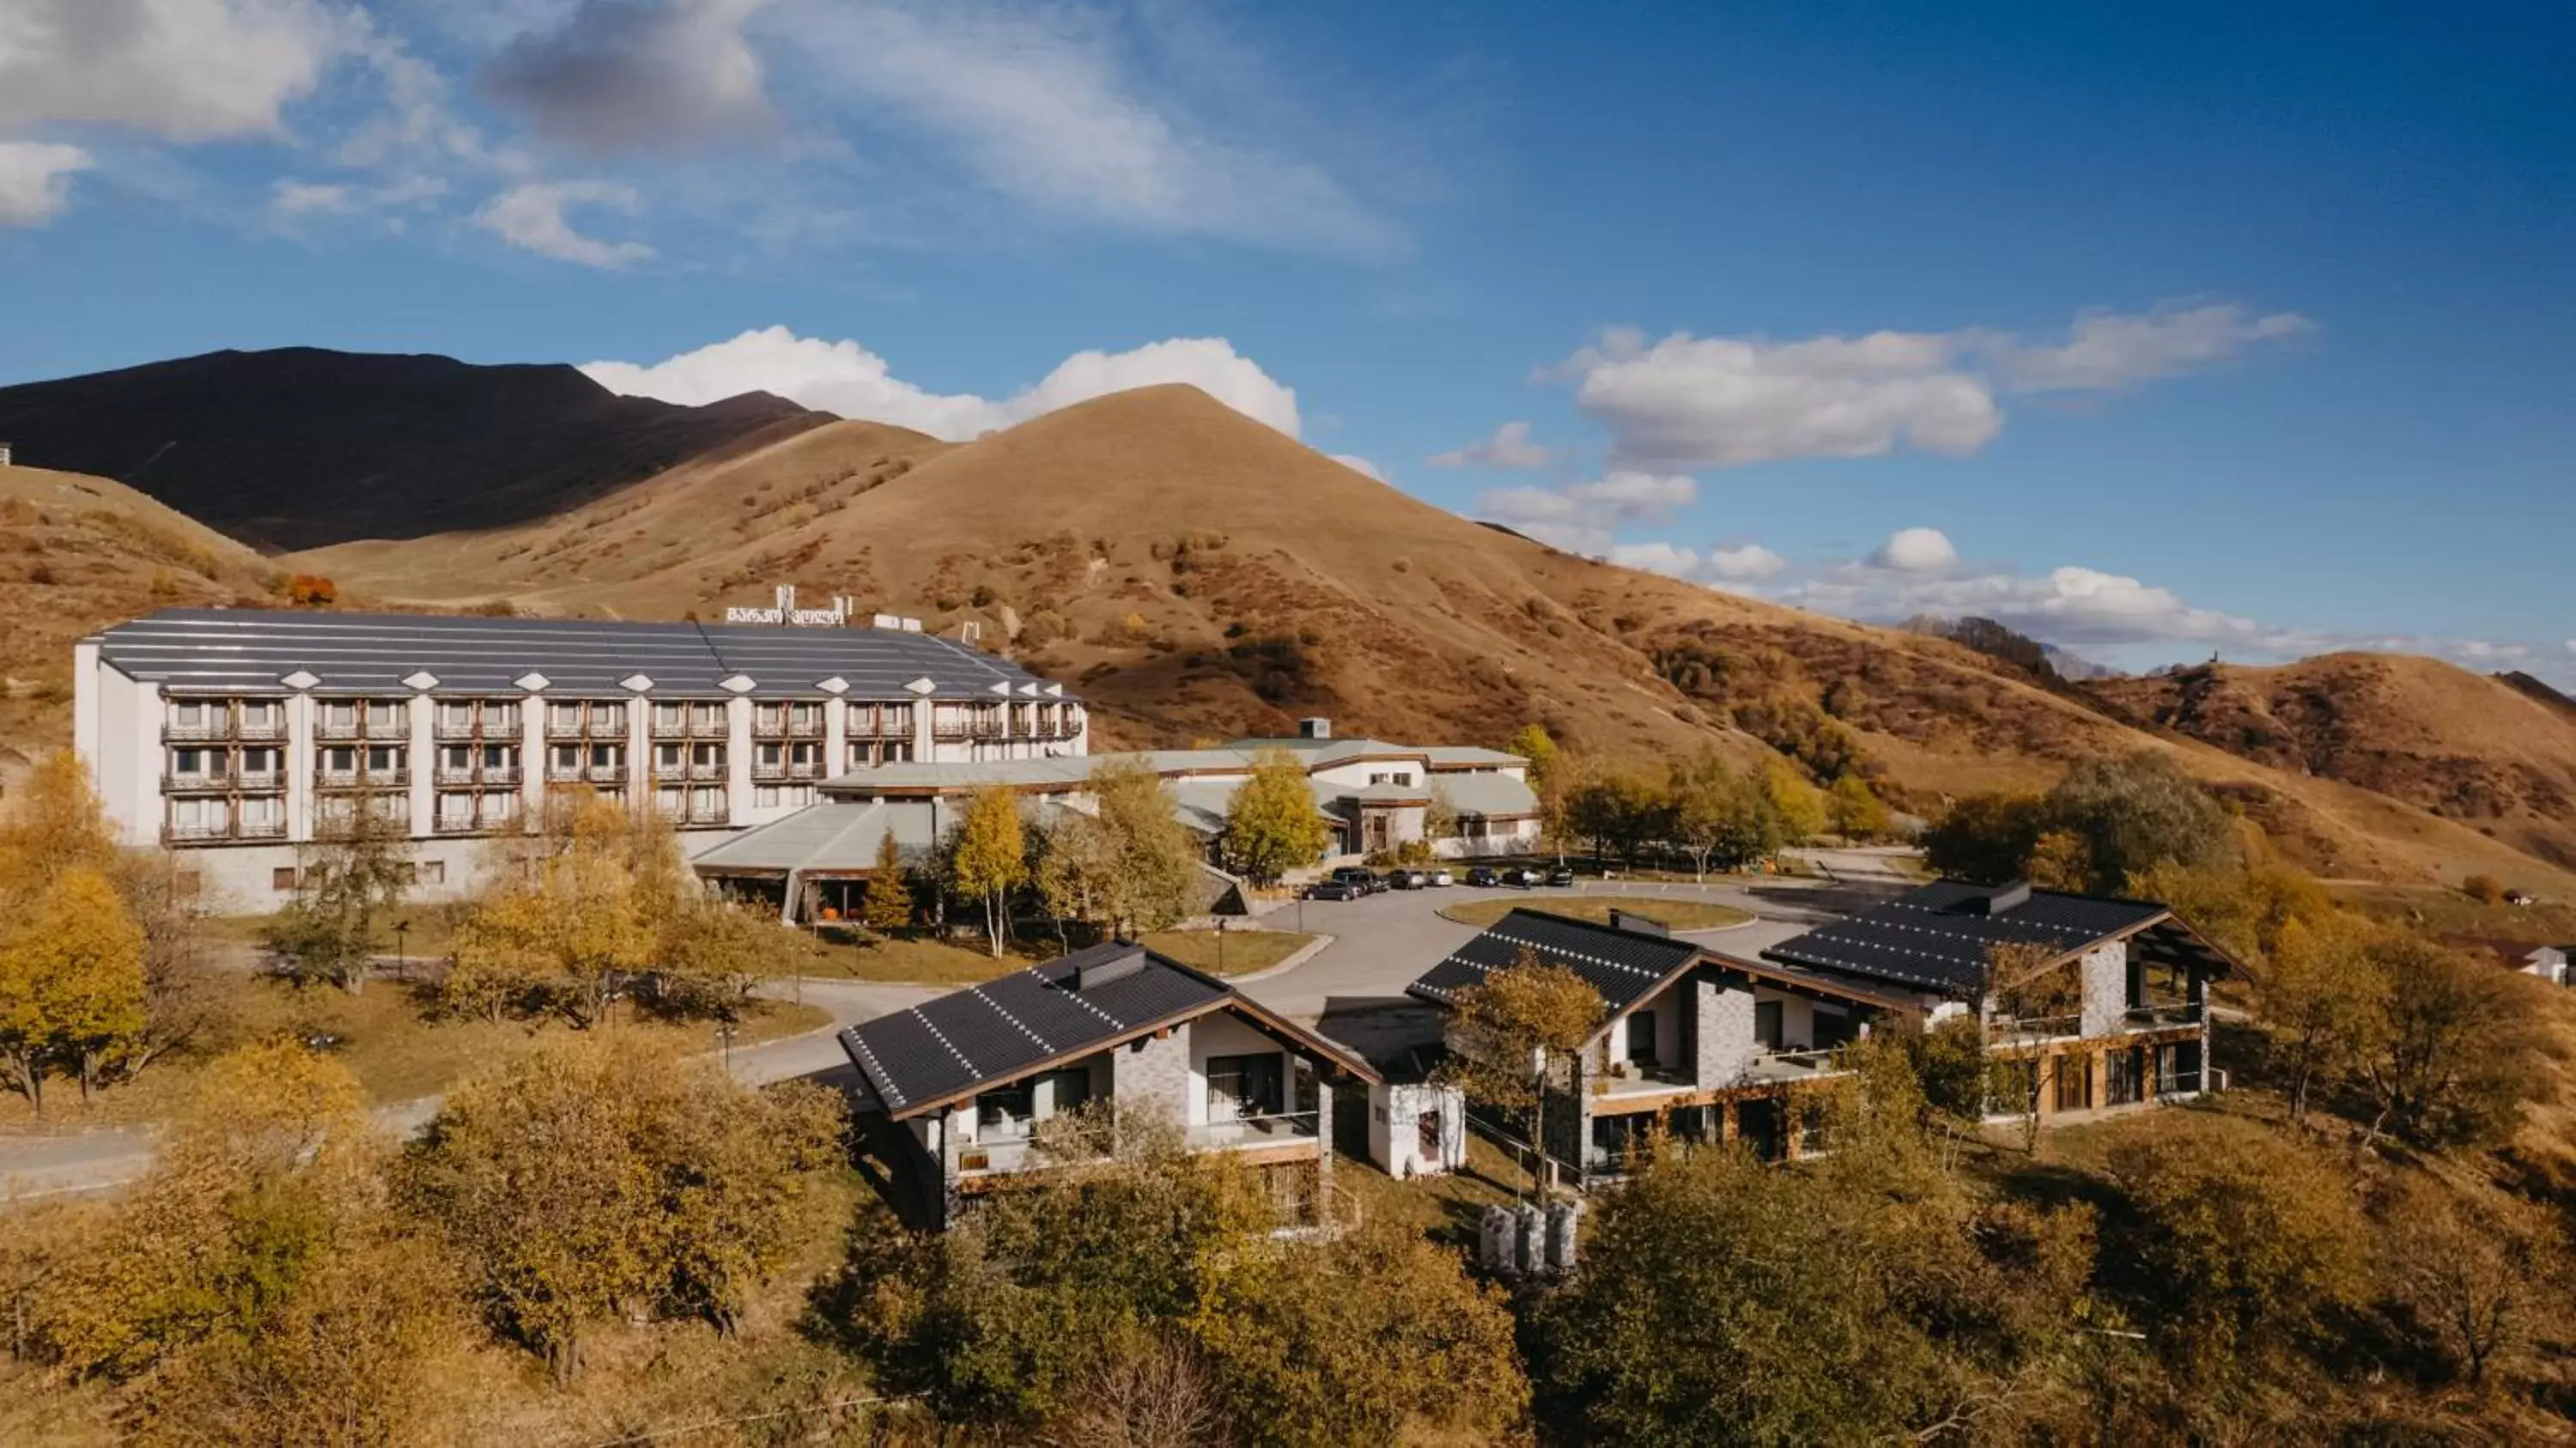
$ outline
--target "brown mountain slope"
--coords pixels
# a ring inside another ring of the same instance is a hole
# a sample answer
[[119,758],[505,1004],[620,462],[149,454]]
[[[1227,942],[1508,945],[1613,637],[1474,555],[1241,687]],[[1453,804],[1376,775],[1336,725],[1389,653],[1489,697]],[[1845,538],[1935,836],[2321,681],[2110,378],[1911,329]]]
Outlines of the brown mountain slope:
[[1283,728],[1298,714],[1330,714],[1344,731],[1495,744],[1533,718],[1590,751],[1649,763],[1710,743],[1742,759],[1775,747],[1819,761],[1846,729],[1899,793],[1922,808],[1969,789],[2043,785],[2082,754],[2143,745],[2167,750],[2243,802],[2288,848],[2327,874],[2453,880],[2470,868],[2576,884],[2492,839],[2348,784],[2286,774],[2184,739],[2143,735],[2079,698],[2048,692],[1953,643],[1811,615],[1573,556],[1447,513],[1358,474],[1184,386],[1104,397],[956,447],[868,424],[840,424],[662,476],[540,524],[404,542],[345,544],[288,560],[387,598],[454,607],[504,596],[531,610],[664,617],[765,600],[773,581],[926,617],[935,628],[977,623],[986,641],[1085,691],[1110,742],[1147,743]]
[[27,467],[0,467],[0,581],[13,605],[0,613],[0,781],[11,780],[36,752],[68,745],[73,643],[101,625],[166,606],[274,605],[285,575],[252,550],[120,484],[102,479]]
[[23,462],[121,480],[209,525],[268,547],[307,547],[359,537],[402,537],[536,520],[728,445],[780,436],[830,420],[771,395],[754,393],[696,409],[614,394],[567,365],[477,366],[442,357],[362,354],[291,348],[256,352],[230,351],[0,389],[0,432]]
[[2576,865],[2576,718],[2508,682],[2421,657],[2336,653],[2277,668],[2204,666],[2151,677],[2097,681],[2088,688],[2168,727],[2274,768],[2346,781],[2464,823],[2560,865]]

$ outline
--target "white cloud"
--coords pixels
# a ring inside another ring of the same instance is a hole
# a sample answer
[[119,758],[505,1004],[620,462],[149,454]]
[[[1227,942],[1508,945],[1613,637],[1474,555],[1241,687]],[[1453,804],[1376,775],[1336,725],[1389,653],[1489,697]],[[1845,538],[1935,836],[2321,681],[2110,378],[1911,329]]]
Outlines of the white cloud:
[[1366,457],[1354,454],[1329,454],[1332,460],[1379,482],[1386,482],[1387,478],[1381,469]]
[[282,108],[314,91],[331,63],[360,44],[368,26],[363,12],[318,0],[11,0],[0,12],[0,130],[51,122],[127,126],[171,140],[190,142],[282,132]]
[[1277,152],[1259,141],[1235,142],[1141,80],[1110,24],[1089,11],[961,3],[846,5],[834,0],[791,0],[780,19],[821,86],[931,133],[953,146],[983,185],[1043,211],[1152,233],[1213,236],[1277,247],[1362,255],[1386,253],[1401,244],[1398,232],[1320,166]]
[[697,405],[753,390],[764,390],[821,410],[903,426],[950,439],[967,439],[1091,397],[1148,385],[1183,382],[1292,437],[1300,431],[1295,393],[1220,338],[1176,338],[1117,353],[1085,351],[1068,358],[1036,384],[999,401],[972,394],[937,394],[895,377],[888,361],[854,341],[799,337],[783,326],[758,329],[647,366],[610,360],[587,364],[581,370],[614,391]]
[[34,226],[48,223],[68,205],[72,175],[91,166],[89,153],[75,146],[45,143],[0,141],[0,226]]
[[1525,420],[1502,423],[1488,439],[1457,449],[1437,454],[1427,460],[1431,466],[1445,468],[1481,467],[1505,470],[1526,471],[1545,467],[1556,456],[1552,450],[1531,440],[1532,425]]
[[1884,455],[1902,447],[1944,456],[1968,456],[1988,445],[2004,426],[1999,391],[2108,390],[2212,365],[2255,345],[2306,334],[2314,325],[2294,313],[2252,316],[2233,304],[2129,314],[2097,310],[2079,315],[2063,342],[2035,343],[1983,328],[1937,333],[1882,331],[1854,337],[1831,335],[1791,341],[1674,333],[1650,344],[1635,329],[1615,329],[1538,376],[1574,384],[1576,407],[1611,430],[1613,465],[1670,472],[1800,458],[1854,458]]
[[1599,513],[1614,521],[1623,521],[1656,517],[1697,500],[1697,482],[1688,476],[1655,474],[1630,471],[1613,471],[1600,479],[1574,485],[1566,490],[1567,497],[1579,507]]
[[307,183],[281,178],[273,184],[270,206],[273,212],[288,217],[322,213],[343,213],[356,209],[358,202],[355,188],[346,184]]
[[2012,391],[2109,390],[2180,374],[2230,358],[2254,345],[2304,336],[2316,330],[2310,320],[2293,312],[2255,316],[2237,304],[2215,304],[2189,308],[2159,308],[2142,315],[2123,315],[2095,308],[2077,316],[2066,343],[2034,346],[2006,337],[1978,338],[1977,347],[1987,354],[2001,382]]
[[742,24],[769,0],[584,0],[553,30],[524,32],[497,54],[484,74],[484,88],[493,99],[525,116],[542,140],[595,154],[636,151],[678,153],[765,135],[776,126],[761,60],[744,38]]
[[1702,560],[1693,550],[1659,540],[1640,544],[1616,545],[1608,553],[1609,560],[1619,566],[1653,572],[1684,579],[1695,578],[1702,566]]
[[606,242],[578,231],[565,215],[567,208],[583,204],[630,214],[638,210],[638,197],[631,187],[607,181],[527,182],[500,193],[477,214],[475,223],[513,245],[553,259],[607,269],[622,268],[654,256],[652,247],[636,241]]
[[1748,543],[1740,546],[1713,548],[1708,556],[1708,574],[1716,581],[1728,583],[1753,583],[1777,577],[1789,567],[1788,561],[1780,555],[1758,544]]
[[1896,531],[1869,560],[1876,567],[1914,573],[1943,573],[1957,566],[1958,556],[1955,547],[1943,532],[1929,527],[1909,527]]

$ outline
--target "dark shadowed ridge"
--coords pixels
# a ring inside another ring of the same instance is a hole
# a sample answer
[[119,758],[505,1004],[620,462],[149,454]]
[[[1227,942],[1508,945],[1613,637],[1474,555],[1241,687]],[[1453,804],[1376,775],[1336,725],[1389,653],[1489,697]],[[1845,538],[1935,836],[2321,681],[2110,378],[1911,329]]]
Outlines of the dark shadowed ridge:
[[232,536],[275,550],[500,526],[543,518],[710,452],[785,438],[833,419],[767,393],[749,393],[697,408],[614,394],[569,365],[475,365],[436,355],[356,354],[308,347],[225,352],[0,389],[0,437],[14,444],[19,463],[113,478]]

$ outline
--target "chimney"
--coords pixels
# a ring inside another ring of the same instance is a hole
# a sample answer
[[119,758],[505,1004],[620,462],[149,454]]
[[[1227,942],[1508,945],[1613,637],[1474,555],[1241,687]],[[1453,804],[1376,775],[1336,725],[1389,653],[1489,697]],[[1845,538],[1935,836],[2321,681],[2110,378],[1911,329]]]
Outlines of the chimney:
[[1297,724],[1299,737],[1317,740],[1327,740],[1332,738],[1332,728],[1330,718],[1317,716],[1300,719]]
[[2026,881],[2015,881],[1961,901],[1958,907],[1958,913],[2000,917],[2028,903],[2032,893],[2032,886]]
[[1664,922],[1639,914],[1614,907],[1609,914],[1609,924],[1614,929],[1660,936],[1669,936],[1670,930]]

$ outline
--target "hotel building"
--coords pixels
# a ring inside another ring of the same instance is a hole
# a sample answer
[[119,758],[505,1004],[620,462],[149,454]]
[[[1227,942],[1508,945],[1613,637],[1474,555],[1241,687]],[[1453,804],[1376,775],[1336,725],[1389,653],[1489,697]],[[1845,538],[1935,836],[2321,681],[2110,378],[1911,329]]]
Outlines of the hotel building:
[[168,844],[204,893],[244,910],[274,907],[295,886],[301,850],[369,811],[410,835],[423,899],[470,887],[484,839],[521,830],[552,790],[585,787],[675,822],[692,856],[740,830],[777,821],[814,803],[823,779],[886,765],[999,762],[1083,755],[1089,746],[1087,711],[1058,685],[903,619],[845,628],[192,609],[163,611],[89,636],[75,646],[75,749],[90,768],[107,817],[128,845]]

